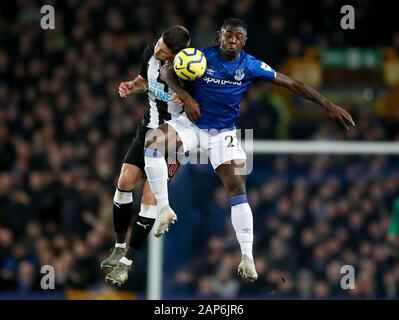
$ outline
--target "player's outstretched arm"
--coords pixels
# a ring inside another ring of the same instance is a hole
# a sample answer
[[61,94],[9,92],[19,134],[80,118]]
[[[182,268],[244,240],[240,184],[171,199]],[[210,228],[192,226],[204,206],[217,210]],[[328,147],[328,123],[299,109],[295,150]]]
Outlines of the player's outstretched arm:
[[140,75],[139,75],[133,80],[125,82],[121,82],[119,86],[119,93],[120,97],[124,98],[128,95],[132,93],[141,93],[145,92],[148,87],[148,84],[146,80]]
[[200,111],[200,107],[197,101],[185,90],[183,88],[180,84],[178,79],[173,69],[173,63],[167,63],[161,68],[160,73],[161,79],[166,82],[169,87],[179,96],[182,101],[184,105],[184,109],[187,116],[191,121],[196,121],[201,117]]
[[275,79],[271,82],[277,85],[285,87],[289,89],[295,93],[307,99],[315,102],[324,107],[327,111],[330,117],[333,119],[339,120],[345,127],[347,130],[352,126],[356,126],[350,114],[344,109],[336,105],[330,101],[318,92],[313,88],[297,80],[293,79],[286,75],[277,72]]

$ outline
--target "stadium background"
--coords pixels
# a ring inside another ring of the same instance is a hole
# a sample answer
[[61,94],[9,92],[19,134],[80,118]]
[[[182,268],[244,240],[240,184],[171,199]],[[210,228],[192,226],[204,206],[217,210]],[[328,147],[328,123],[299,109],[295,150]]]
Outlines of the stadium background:
[[[265,61],[278,70],[315,86],[335,102],[344,106],[353,114],[358,127],[347,131],[328,119],[321,107],[277,89],[261,84],[252,85],[243,103],[238,128],[254,128],[254,139],[399,141],[399,28],[394,16],[399,8],[395,1],[296,1],[280,0],[258,1],[195,0],[181,1],[107,1],[103,0],[35,1],[1,1],[0,23],[0,298],[62,299],[67,298],[146,298],[146,250],[140,254],[128,284],[119,290],[106,285],[99,264],[113,244],[112,199],[119,168],[136,126],[148,106],[145,95],[122,99],[117,95],[119,82],[136,76],[142,51],[148,42],[155,40],[166,26],[183,23],[191,32],[194,47],[210,43],[223,20],[231,16],[245,19],[250,27],[246,51]],[[254,157],[254,173],[248,177],[248,193],[255,220],[255,257],[260,279],[253,285],[246,285],[235,275],[240,256],[230,221],[230,212],[223,189],[208,165],[182,167],[171,187],[171,201],[181,219],[165,239],[164,272],[164,298],[183,298],[395,298],[399,297],[399,265],[389,254],[385,242],[392,204],[399,190],[398,158],[393,156],[283,155]],[[356,272],[356,290],[345,291],[340,288],[340,267],[344,264],[354,265]],[[56,289],[45,292],[40,288],[40,266],[47,264],[55,266]],[[340,8],[345,4],[353,4],[356,11],[356,29],[344,31],[340,27]],[[56,12],[56,30],[40,29],[40,5],[53,4]]]

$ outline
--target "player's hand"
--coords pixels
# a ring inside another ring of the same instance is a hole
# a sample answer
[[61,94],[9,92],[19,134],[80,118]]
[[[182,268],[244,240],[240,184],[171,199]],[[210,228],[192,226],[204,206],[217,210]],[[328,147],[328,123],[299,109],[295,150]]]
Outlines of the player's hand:
[[184,108],[188,118],[192,121],[197,121],[201,117],[200,110],[200,106],[198,102],[190,95],[186,95],[183,100]]
[[183,100],[175,93],[174,93],[171,98],[172,101],[177,104],[181,106],[183,106]]
[[351,126],[355,127],[355,124],[350,114],[344,109],[332,103],[327,107],[327,109],[328,113],[331,118],[335,120],[339,120],[344,127],[345,127],[348,131]]
[[134,86],[133,81],[129,81],[127,82],[121,82],[119,86],[119,93],[120,97],[124,98],[128,95],[133,92],[133,88]]

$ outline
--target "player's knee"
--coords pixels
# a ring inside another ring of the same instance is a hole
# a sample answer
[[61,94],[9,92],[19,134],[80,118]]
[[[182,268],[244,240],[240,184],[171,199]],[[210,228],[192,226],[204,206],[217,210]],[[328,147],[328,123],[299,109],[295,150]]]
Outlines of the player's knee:
[[145,142],[145,148],[150,149],[155,151],[164,152],[166,144],[167,142],[165,133],[161,130],[156,129],[148,137]]
[[156,142],[153,138],[153,137],[150,136],[150,137],[146,139],[145,144],[145,148],[153,150],[157,149],[156,148]]
[[134,187],[134,178],[129,175],[128,171],[122,171],[119,177],[117,186],[119,190],[129,191],[133,189]]

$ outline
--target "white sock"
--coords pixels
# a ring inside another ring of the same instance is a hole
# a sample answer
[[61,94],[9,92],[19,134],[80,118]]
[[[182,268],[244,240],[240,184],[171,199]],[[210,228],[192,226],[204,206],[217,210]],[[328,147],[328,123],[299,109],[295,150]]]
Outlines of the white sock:
[[152,150],[148,149],[144,149],[145,159],[145,170],[149,184],[154,195],[157,201],[157,205],[159,209],[169,205],[168,196],[168,188],[167,184],[168,176],[168,171],[166,162],[164,157],[162,153],[157,153]]
[[247,256],[253,260],[253,255],[252,251],[253,247],[253,218],[251,209],[246,199],[246,195],[239,195],[241,196],[234,197],[230,199],[231,209],[231,216],[232,224],[235,230],[237,239],[240,245],[242,254]]
[[128,259],[124,256],[125,257],[123,257],[118,261],[126,265],[130,266],[132,264],[132,260]]
[[118,190],[120,189],[116,189],[113,200],[115,204],[126,204],[131,203],[133,202],[133,198],[132,191],[127,192],[123,191]]
[[140,216],[153,219],[157,219],[158,215],[158,209],[156,205],[149,205],[141,204],[141,208],[139,213],[139,217]]
[[126,248],[126,242],[122,243],[115,243],[115,247],[118,248]]

